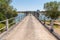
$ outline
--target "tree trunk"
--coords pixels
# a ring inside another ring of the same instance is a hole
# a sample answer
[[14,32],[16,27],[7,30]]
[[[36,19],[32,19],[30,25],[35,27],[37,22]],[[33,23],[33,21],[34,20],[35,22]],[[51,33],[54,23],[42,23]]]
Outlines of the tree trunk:
[[51,25],[50,30],[52,32],[53,32],[54,20],[52,18],[50,25]]

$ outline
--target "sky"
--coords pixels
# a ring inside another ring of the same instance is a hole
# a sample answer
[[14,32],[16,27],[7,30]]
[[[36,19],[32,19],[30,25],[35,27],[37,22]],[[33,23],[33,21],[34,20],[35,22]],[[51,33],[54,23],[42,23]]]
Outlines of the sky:
[[44,9],[44,3],[52,1],[58,1],[59,3],[60,0],[12,0],[11,6],[12,5],[15,9],[16,7],[17,11],[34,11],[38,10],[43,11]]

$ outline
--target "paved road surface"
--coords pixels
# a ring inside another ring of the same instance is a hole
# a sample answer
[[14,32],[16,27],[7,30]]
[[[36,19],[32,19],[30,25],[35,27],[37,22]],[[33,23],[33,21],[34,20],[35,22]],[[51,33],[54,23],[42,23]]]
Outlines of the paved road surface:
[[32,14],[31,16],[29,15],[17,25],[16,28],[14,28],[11,32],[10,30],[9,34],[8,34],[2,38],[5,40],[58,40],[46,29],[45,28]]

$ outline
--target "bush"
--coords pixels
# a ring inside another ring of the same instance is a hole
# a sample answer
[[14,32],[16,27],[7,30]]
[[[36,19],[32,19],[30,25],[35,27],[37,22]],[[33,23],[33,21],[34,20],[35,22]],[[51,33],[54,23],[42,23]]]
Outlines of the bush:
[[6,18],[1,12],[0,15],[0,21],[7,19]]
[[0,28],[2,28],[6,25],[5,24],[1,24],[0,22]]

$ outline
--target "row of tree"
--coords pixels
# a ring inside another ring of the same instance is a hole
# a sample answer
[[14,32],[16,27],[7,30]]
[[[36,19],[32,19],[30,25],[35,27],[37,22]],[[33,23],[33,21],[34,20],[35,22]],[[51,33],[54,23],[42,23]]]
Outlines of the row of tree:
[[48,2],[44,4],[44,8],[46,12],[44,15],[49,18],[51,18],[51,29],[53,29],[53,26],[54,22],[53,24],[54,20],[55,20],[59,18],[60,14],[60,2],[54,1],[52,2]]
[[8,18],[8,19],[13,17],[17,16],[17,12],[16,9],[15,9],[10,5],[12,1],[13,0],[0,0],[0,21],[4,20]]

